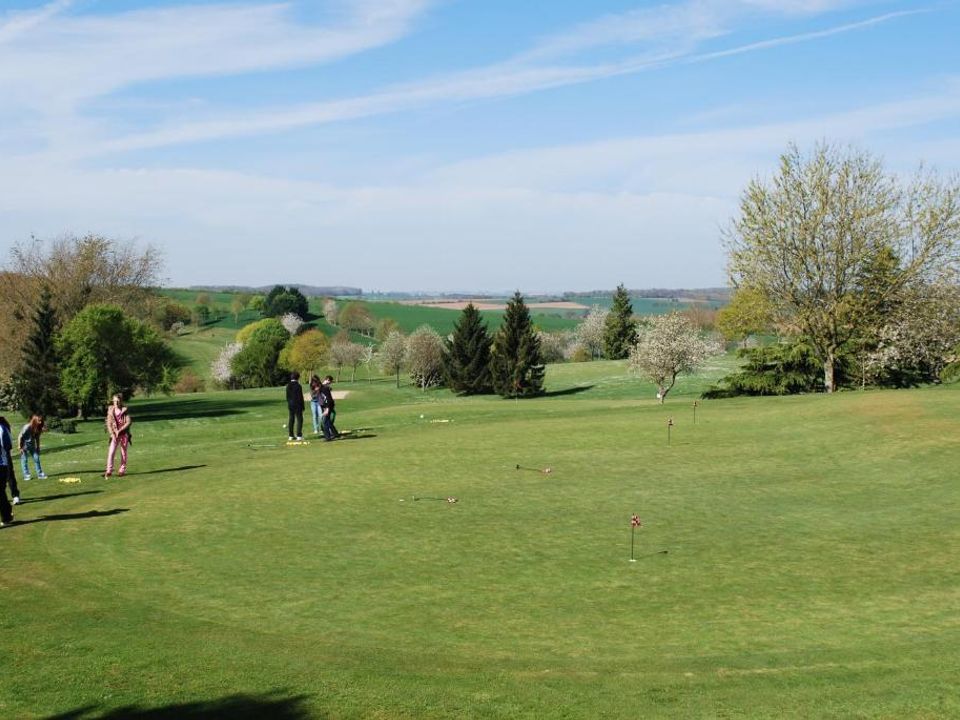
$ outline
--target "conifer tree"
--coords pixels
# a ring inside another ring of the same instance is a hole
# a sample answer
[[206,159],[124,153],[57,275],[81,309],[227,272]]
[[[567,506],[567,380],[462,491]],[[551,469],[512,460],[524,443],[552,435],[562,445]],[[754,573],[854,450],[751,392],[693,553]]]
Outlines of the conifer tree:
[[539,337],[533,327],[529,312],[521,294],[518,290],[507,305],[503,323],[495,336],[491,361],[491,368],[494,391],[504,397],[531,397],[543,394],[544,366],[541,353]]
[[631,350],[637,341],[636,325],[632,318],[633,310],[629,295],[624,285],[620,284],[617,288],[613,297],[613,305],[606,319],[604,337],[604,353],[608,359],[620,359],[627,358]]
[[57,317],[52,305],[52,297],[48,287],[44,286],[36,309],[31,319],[31,326],[22,348],[20,364],[13,374],[13,380],[18,407],[25,415],[37,414],[46,416],[55,414],[67,404],[60,390],[58,356],[55,345],[55,334],[57,330]]
[[455,325],[452,340],[444,344],[443,369],[447,384],[454,392],[463,395],[491,393],[493,388],[490,365],[490,351],[492,339],[488,333],[486,324],[482,320],[479,312],[472,303],[468,303]]

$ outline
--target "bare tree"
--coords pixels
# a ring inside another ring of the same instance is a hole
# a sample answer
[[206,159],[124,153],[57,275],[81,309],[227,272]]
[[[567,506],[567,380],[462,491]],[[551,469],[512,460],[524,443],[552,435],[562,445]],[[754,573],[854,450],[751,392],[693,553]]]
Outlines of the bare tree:
[[323,303],[323,312],[326,322],[333,326],[337,325],[338,317],[338,306],[336,300],[332,298],[327,298]]
[[379,363],[383,372],[389,372],[396,375],[396,382],[398,389],[400,386],[400,372],[404,365],[406,357],[406,340],[403,334],[397,330],[393,330],[387,336],[380,345],[378,353]]

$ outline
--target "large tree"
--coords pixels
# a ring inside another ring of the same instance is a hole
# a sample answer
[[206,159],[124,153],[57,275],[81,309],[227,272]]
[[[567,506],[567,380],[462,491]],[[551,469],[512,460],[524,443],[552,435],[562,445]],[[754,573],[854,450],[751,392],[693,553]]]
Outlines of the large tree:
[[275,386],[283,383],[288,376],[286,371],[279,363],[279,356],[291,336],[277,319],[271,318],[264,322],[259,323],[243,344],[242,349],[231,358],[230,364],[233,378],[238,386],[247,388]]
[[633,318],[633,309],[629,295],[624,285],[620,283],[614,292],[612,307],[606,318],[603,338],[604,352],[606,357],[610,359],[626,359],[637,340],[636,322]]
[[472,303],[468,303],[455,325],[453,334],[449,342],[445,343],[443,358],[443,369],[447,384],[453,391],[461,395],[482,394],[492,392],[492,383],[490,367],[490,351],[492,340],[478,310]]
[[287,287],[276,285],[266,296],[261,313],[266,317],[279,317],[288,313],[293,313],[304,319],[308,313],[308,301],[299,289],[293,286]]
[[30,320],[30,328],[21,352],[21,360],[12,377],[18,409],[26,415],[37,414],[48,416],[55,415],[66,406],[66,401],[60,389],[59,360],[55,342],[58,324],[49,289],[45,286],[41,293],[39,302]]
[[118,392],[130,398],[138,388],[150,393],[157,391],[169,391],[177,379],[182,361],[164,342],[154,329],[134,318],[127,317],[119,307],[107,305],[92,305],[85,308],[64,326],[57,339],[57,351],[61,359],[60,382],[64,395],[77,408],[80,415],[86,415],[106,404],[111,394]]
[[956,271],[960,238],[960,186],[942,182],[928,174],[920,174],[907,186],[885,172],[878,160],[863,152],[821,144],[807,157],[793,145],[781,158],[778,173],[768,182],[753,180],[741,197],[740,212],[727,234],[728,270],[733,286],[754,288],[768,298],[774,321],[794,328],[809,340],[822,367],[826,392],[835,390],[834,372],[844,347],[858,336],[863,324],[866,270],[880,254],[891,253],[898,263],[890,282],[875,297],[881,303],[916,281],[933,282]]
[[48,287],[51,297],[51,304],[61,325],[65,324],[86,306],[92,304],[108,304],[120,307],[127,315],[144,320],[151,316],[154,306],[162,302],[152,290],[159,285],[162,262],[159,252],[149,245],[144,247],[97,235],[68,235],[49,241],[33,237],[27,242],[13,244],[5,272],[0,272],[0,306],[5,310],[0,315],[0,368],[13,368],[25,340],[28,324],[21,321],[36,307],[43,287]]
[[506,398],[532,397],[544,394],[543,383],[545,370],[540,348],[539,337],[533,326],[528,309],[520,292],[517,291],[507,304],[503,322],[495,336],[491,358],[491,369],[494,391]]

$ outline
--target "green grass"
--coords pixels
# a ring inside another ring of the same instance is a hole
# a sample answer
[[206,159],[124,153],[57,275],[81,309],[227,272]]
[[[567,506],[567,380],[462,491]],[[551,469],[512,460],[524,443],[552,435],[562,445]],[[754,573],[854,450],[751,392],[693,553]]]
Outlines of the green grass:
[[[960,670],[960,493],[955,470],[960,464],[960,394],[956,388],[702,402],[694,426],[691,401],[721,367],[684,381],[660,407],[649,385],[625,377],[621,362],[550,366],[547,398],[516,402],[394,388],[389,381],[340,383],[351,395],[338,403],[340,428],[360,429],[352,440],[287,448],[282,389],[134,400],[135,440],[129,477],[101,480],[105,440],[100,421],[85,422],[76,436],[47,435],[43,461],[53,479],[26,483],[16,525],[1,531],[0,632],[6,681],[0,685],[1,717],[564,718],[948,718],[960,716],[956,679]],[[635,563],[628,562],[632,512],[643,517]],[[82,478],[77,486],[57,483],[65,474]],[[676,421],[668,447],[666,418]],[[553,472],[516,471],[517,464]]]

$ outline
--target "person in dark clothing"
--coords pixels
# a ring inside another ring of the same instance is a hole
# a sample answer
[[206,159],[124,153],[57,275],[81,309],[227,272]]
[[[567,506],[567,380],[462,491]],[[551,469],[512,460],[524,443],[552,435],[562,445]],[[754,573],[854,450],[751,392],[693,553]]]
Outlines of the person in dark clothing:
[[291,379],[286,388],[286,395],[288,407],[288,441],[303,441],[302,433],[304,404],[304,394],[303,389],[299,381],[299,372],[295,371],[291,375]]
[[9,483],[14,504],[19,504],[19,493],[16,483],[11,452],[13,444],[10,426],[6,419],[0,416],[0,526],[7,525],[13,522],[13,517],[11,504],[6,495],[8,482]]
[[322,381],[319,393],[322,416],[321,425],[325,440],[328,441],[335,440],[340,434],[337,430],[334,423],[336,415],[335,404],[331,388],[333,380],[332,376],[328,375]]

